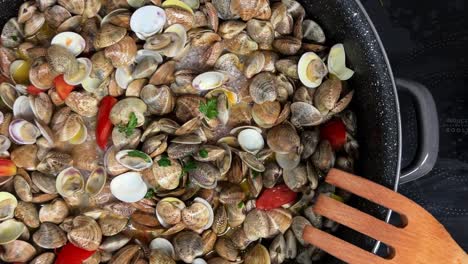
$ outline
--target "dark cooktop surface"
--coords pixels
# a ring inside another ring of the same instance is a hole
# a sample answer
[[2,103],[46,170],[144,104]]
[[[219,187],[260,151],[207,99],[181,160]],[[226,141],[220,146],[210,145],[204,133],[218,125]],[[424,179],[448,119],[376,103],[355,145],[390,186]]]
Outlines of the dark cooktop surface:
[[[440,149],[438,161],[432,172],[417,181],[400,186],[400,192],[422,205],[444,224],[457,242],[468,251],[468,195],[468,25],[468,3],[464,0],[361,0],[374,23],[386,48],[395,76],[414,80],[423,84],[431,91],[438,109],[440,131]],[[400,94],[400,102],[403,127],[403,167],[411,162],[417,148],[417,127],[415,113],[411,99]]]

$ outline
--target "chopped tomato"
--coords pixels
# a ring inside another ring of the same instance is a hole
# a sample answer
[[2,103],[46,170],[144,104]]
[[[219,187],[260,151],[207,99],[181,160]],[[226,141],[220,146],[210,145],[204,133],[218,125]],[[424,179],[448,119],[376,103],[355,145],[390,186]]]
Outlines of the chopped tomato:
[[338,150],[341,149],[346,142],[346,128],[344,124],[341,119],[333,119],[322,126],[320,130],[320,134],[321,138],[329,141],[331,145],[334,150]]
[[38,88],[33,85],[29,85],[27,88],[27,92],[32,95],[38,95],[43,92],[45,91]]
[[55,264],[80,264],[85,260],[95,253],[95,251],[88,251],[78,247],[70,243],[67,243],[59,252],[55,261]]
[[289,189],[285,184],[281,184],[272,188],[265,189],[256,202],[256,208],[261,209],[268,210],[278,208],[284,205],[289,204],[295,201],[297,197],[297,193]]
[[56,91],[61,99],[64,100],[67,98],[70,93],[74,90],[75,86],[67,84],[64,79],[63,75],[58,75],[54,80]]
[[112,131],[113,126],[109,118],[112,107],[117,103],[117,99],[111,96],[106,96],[101,100],[100,104],[97,118],[96,133],[96,141],[100,148],[104,150],[106,147],[107,143]]

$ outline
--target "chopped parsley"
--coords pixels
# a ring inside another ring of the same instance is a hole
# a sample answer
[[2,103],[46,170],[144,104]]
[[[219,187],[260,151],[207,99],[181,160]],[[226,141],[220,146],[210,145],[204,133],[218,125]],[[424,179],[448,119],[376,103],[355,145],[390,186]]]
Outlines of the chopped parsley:
[[253,170],[252,171],[252,177],[253,179],[257,178],[260,174],[260,172]]
[[218,114],[217,107],[217,98],[212,98],[207,100],[207,103],[201,102],[200,103],[199,107],[199,111],[205,115],[208,119],[214,119],[216,118]]
[[134,112],[131,112],[129,116],[129,120],[127,124],[128,125],[119,125],[119,132],[124,133],[128,137],[130,137],[133,133],[137,125],[138,120]]
[[166,167],[171,166],[171,162],[168,157],[167,155],[162,155],[159,161],[158,159],[158,165],[162,167]]
[[146,162],[151,162],[151,158],[148,155],[141,151],[137,150],[134,150],[130,151],[126,154],[130,157],[134,157],[141,158]]
[[17,40],[18,42],[18,37],[14,35],[13,36],[12,34],[11,39],[16,42]]
[[187,172],[195,170],[197,167],[196,163],[194,161],[190,161],[188,162],[183,166],[182,170],[182,174],[187,173]]
[[205,158],[209,157],[208,156],[208,151],[205,149],[203,148],[199,150],[199,153],[200,157]]
[[243,208],[245,205],[243,201],[240,201],[237,206],[238,206],[239,209]]
[[148,188],[147,194],[146,192],[145,198],[150,199],[154,197],[155,195],[155,189],[151,188],[149,190]]

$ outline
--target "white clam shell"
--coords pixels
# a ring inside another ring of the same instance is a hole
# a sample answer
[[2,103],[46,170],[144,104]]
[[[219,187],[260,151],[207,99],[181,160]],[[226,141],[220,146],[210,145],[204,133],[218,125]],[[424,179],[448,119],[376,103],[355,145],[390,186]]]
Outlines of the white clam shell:
[[75,56],[77,56],[82,53],[85,48],[86,44],[84,38],[80,35],[74,32],[61,32],[54,37],[51,42],[52,45],[59,45],[66,48]]
[[9,132],[11,140],[16,143],[24,145],[33,144],[37,141],[36,140],[41,134],[40,130],[34,125],[31,123],[25,120],[21,119],[17,119],[13,121],[12,121],[9,126]]
[[118,86],[123,89],[126,89],[130,83],[131,82],[134,80],[132,76],[133,68],[133,67],[129,66],[131,67],[123,67],[117,68],[115,75],[115,79]]
[[161,31],[166,22],[166,16],[165,12],[162,8],[152,5],[144,6],[136,10],[132,15],[130,21],[130,26],[131,30],[135,32],[140,39],[144,40],[149,37]]
[[111,181],[110,186],[111,193],[118,199],[124,202],[136,202],[144,198],[146,194],[147,190],[147,186],[143,180],[141,173],[137,172],[127,172],[116,177]]
[[[143,152],[136,150],[130,150],[126,149],[128,150],[122,150],[117,153],[115,157],[118,162],[123,166],[131,170],[138,171],[142,171],[152,166],[153,162],[150,156]],[[137,151],[141,153],[141,155],[145,155],[147,159],[147,161],[139,157],[129,157],[128,154],[133,151]]]
[[93,78],[89,76],[81,82],[82,88],[91,93],[95,92],[97,88],[101,85],[102,82],[103,81],[98,78]]
[[90,59],[86,58],[78,58],[77,60],[80,64],[80,68],[79,73],[74,76],[68,76],[66,73],[64,76],[64,80],[67,84],[72,85],[78,85],[82,83],[88,76],[89,78],[92,68],[92,63]]
[[23,232],[25,231],[26,227],[22,222],[17,221],[13,219],[8,219],[0,224],[0,245],[6,244],[15,240],[20,237]]
[[163,253],[174,258],[175,257],[175,253],[174,248],[171,242],[168,240],[164,238],[156,238],[152,240],[149,246],[150,249],[153,250],[159,250]]
[[[1,208],[0,206],[0,210],[2,213],[0,216],[0,221],[7,220],[5,219],[13,218],[15,209],[17,206],[18,202],[15,196],[13,195],[8,192],[0,192],[0,202],[2,206]],[[1,203],[7,200],[9,200],[9,203]],[[2,208],[5,207],[8,206],[8,208]]]
[[[316,53],[312,52],[305,52],[301,57],[298,63],[298,72],[299,78],[303,85],[309,88],[315,88],[321,85],[323,79],[326,75],[326,66],[323,61]],[[309,65],[312,61],[320,65],[320,72],[316,71],[315,72],[316,68],[310,68]]]
[[344,46],[343,44],[339,43],[340,44],[335,44],[331,49],[328,58],[327,62],[328,64],[328,71],[332,74],[336,76],[341,80],[347,80],[351,78],[354,74],[354,71],[346,67],[346,56]]
[[264,148],[264,141],[263,137],[259,131],[255,129],[252,129],[248,128],[250,129],[245,129],[243,130],[239,133],[237,138],[240,146],[244,150],[250,153],[255,154],[257,153]]
[[179,36],[180,40],[181,41],[177,42],[176,41],[177,47],[171,48],[173,52],[169,54],[164,54],[165,56],[170,57],[176,57],[186,51],[184,48],[188,38],[184,27],[180,24],[174,24],[170,26],[163,32],[171,32],[175,33]]
[[13,105],[13,115],[15,118],[19,118],[31,121],[35,118],[34,113],[30,105],[30,102],[28,97],[24,95],[23,96],[19,96],[15,101]]
[[[11,142],[9,138],[3,135],[0,135],[0,153],[3,152],[8,151],[9,147],[10,149],[11,143]],[[1,197],[0,199],[1,201]]]
[[204,259],[200,258],[197,258],[193,260],[192,264],[207,264],[207,263]]
[[192,86],[196,89],[201,91],[205,91],[214,89],[219,87],[224,84],[227,80],[226,75],[220,72],[215,71],[211,71],[209,72],[205,72],[195,77],[192,82]]

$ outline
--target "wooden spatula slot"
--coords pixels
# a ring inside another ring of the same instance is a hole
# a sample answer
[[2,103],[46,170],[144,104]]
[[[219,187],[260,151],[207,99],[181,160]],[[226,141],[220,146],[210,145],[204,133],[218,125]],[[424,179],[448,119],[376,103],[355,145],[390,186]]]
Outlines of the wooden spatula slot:
[[426,264],[434,263],[455,264],[468,263],[468,256],[456,243],[440,223],[431,215],[420,206],[400,194],[368,180],[333,168],[328,174],[325,181],[340,188],[399,213],[405,226],[399,227],[394,226],[325,195],[319,195],[313,209],[317,213],[334,221],[375,239],[381,241],[392,248],[394,252],[392,258],[385,259],[373,254],[314,227],[306,227],[303,234],[305,240],[334,256],[349,263],[364,264],[396,263],[407,264],[417,263]]

